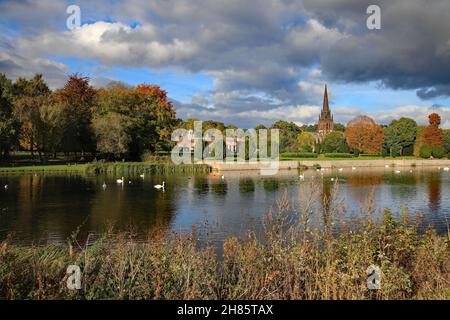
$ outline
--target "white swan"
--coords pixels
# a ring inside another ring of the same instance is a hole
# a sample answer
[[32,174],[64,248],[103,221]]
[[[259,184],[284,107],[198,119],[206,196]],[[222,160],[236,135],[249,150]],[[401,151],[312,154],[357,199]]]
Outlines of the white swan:
[[102,186],[103,189],[105,190],[107,187],[106,183],[104,182]]
[[335,178],[331,178],[331,181],[334,182],[335,180]]
[[396,170],[395,172],[396,174],[400,174],[402,172],[400,170]]
[[298,177],[302,180],[306,179],[304,178],[306,177],[302,174]]
[[222,174],[221,179],[224,180],[225,178],[224,174],[223,176]]
[[145,173],[144,173],[139,176],[143,179],[145,178]]
[[352,170],[356,170],[356,166],[355,168],[353,165]]
[[116,180],[117,184],[123,184],[124,182],[124,177],[121,178],[123,179],[118,179]]
[[341,172],[343,171],[343,168],[339,168],[338,171]]
[[442,170],[446,171],[450,171],[450,168],[448,167],[446,167]]
[[389,165],[385,165],[385,168],[389,168]]
[[154,188],[159,189],[157,190],[163,189],[164,191],[165,185],[165,181],[163,181],[161,186],[160,184],[154,186]]
[[6,190],[8,189],[8,185],[6,184],[4,187],[5,191]]

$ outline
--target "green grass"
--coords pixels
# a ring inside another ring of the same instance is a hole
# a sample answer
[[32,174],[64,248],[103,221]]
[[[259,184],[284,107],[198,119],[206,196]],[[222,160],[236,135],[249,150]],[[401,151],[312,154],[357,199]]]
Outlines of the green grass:
[[78,164],[76,165],[47,165],[25,166],[4,167],[0,167],[0,173],[18,173],[41,172],[84,172],[86,168],[86,164]]
[[347,160],[345,161],[352,160],[361,161],[361,160],[365,161],[366,160],[426,160],[421,158],[420,158],[412,156],[398,157],[382,157],[372,156],[374,157],[368,156],[360,157],[348,158],[342,157],[344,158],[334,158],[322,156],[320,156],[317,158],[301,158],[303,159],[289,157],[285,157],[281,156],[279,160],[286,161],[310,161],[308,160],[315,161],[324,161],[331,160],[329,161],[340,160]]

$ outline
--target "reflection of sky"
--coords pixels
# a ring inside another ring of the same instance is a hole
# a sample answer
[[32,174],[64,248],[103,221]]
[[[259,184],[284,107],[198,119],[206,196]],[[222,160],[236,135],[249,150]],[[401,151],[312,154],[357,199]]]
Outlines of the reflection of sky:
[[[299,206],[300,194],[307,195],[311,193],[309,183],[313,177],[318,181],[317,192],[322,195],[330,195],[333,185],[331,177],[339,178],[337,198],[342,199],[350,215],[357,215],[360,208],[364,207],[368,196],[373,192],[376,206],[380,209],[390,208],[397,217],[402,209],[406,207],[411,215],[424,214],[424,223],[436,227],[442,232],[446,232],[446,217],[450,221],[450,173],[431,169],[401,169],[403,173],[395,174],[393,168],[364,170],[325,171],[323,177],[314,170],[307,170],[305,182],[299,182],[297,171],[285,171],[274,177],[261,177],[256,174],[225,173],[225,181],[219,175],[154,177],[146,177],[144,181],[138,177],[125,178],[133,183],[122,186],[115,184],[115,178],[47,175],[0,176],[0,185],[9,184],[8,191],[0,189],[0,240],[12,231],[18,242],[65,242],[75,229],[81,225],[81,240],[90,232],[96,233],[104,231],[108,225],[114,224],[118,229],[127,229],[133,225],[138,233],[143,234],[151,230],[156,226],[177,231],[190,231],[195,224],[203,239],[223,238],[228,235],[243,235],[250,227],[260,231],[262,219],[272,207],[275,214],[277,202],[286,191],[288,199]],[[153,185],[160,184],[164,179],[167,187],[164,193],[154,189]],[[108,186],[105,191],[101,186],[105,180]],[[324,219],[321,213],[315,217]]]

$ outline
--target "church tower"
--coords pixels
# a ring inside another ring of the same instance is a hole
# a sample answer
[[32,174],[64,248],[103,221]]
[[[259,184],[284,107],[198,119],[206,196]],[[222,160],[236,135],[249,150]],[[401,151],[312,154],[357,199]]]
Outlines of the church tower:
[[333,131],[334,127],[333,116],[331,113],[329,106],[328,96],[327,89],[327,85],[325,85],[324,97],[323,102],[323,106],[320,116],[319,114],[318,131],[319,135],[323,138],[324,137],[329,133]]

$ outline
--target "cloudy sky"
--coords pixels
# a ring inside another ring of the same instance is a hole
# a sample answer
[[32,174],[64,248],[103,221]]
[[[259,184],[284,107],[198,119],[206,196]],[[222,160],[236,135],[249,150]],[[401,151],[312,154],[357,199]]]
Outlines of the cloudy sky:
[[[328,84],[332,109],[336,121],[344,123],[359,114],[368,114],[381,123],[388,123],[393,117],[408,116],[423,124],[431,111],[441,113],[444,127],[450,128],[450,0],[164,0],[91,0],[87,1],[35,0],[18,1],[0,0],[0,72],[13,79],[43,73],[52,88],[60,87],[70,73],[77,72],[90,77],[94,85],[101,86],[115,80],[133,85],[144,82],[158,84],[167,91],[181,118],[213,119],[248,127],[260,123],[269,124],[280,119],[305,124],[315,123],[321,107],[324,83]],[[381,7],[381,30],[368,30],[366,26],[367,8],[372,3]],[[66,28],[67,6],[76,3],[81,9],[81,27],[71,31]]]

